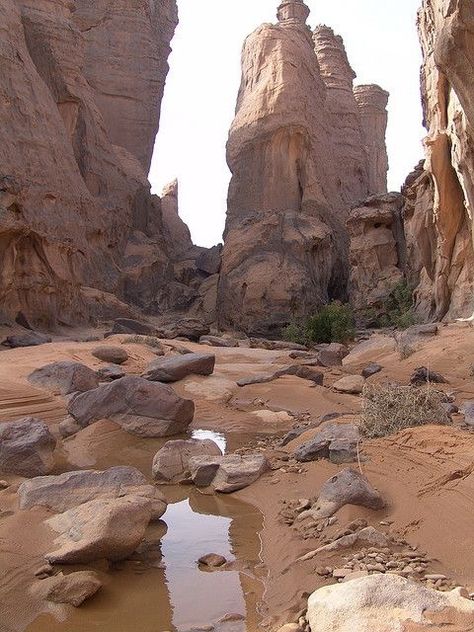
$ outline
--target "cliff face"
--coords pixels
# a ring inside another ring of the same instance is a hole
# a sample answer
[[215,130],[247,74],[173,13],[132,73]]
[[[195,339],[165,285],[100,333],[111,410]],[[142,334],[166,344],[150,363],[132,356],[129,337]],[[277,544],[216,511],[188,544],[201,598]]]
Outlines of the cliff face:
[[232,176],[229,192],[226,229],[218,298],[219,324],[224,327],[233,327],[253,333],[272,333],[293,318],[307,315],[332,298],[344,298],[348,279],[348,240],[345,222],[350,207],[370,192],[384,193],[385,183],[370,186],[367,149],[359,109],[352,90],[353,76],[341,40],[328,29],[317,29],[314,42],[306,21],[310,11],[301,0],[288,0],[280,5],[277,25],[264,24],[246,39],[242,59],[242,80],[238,98],[236,116],[231,129],[227,149],[227,157]]
[[473,134],[474,114],[474,92],[471,85],[474,68],[474,9],[471,4],[460,0],[424,0],[418,16],[418,25],[424,60],[422,71],[422,95],[425,125],[427,129],[425,170],[418,169],[408,180],[405,187],[406,198],[405,227],[408,243],[409,272],[416,287],[417,310],[426,318],[438,319],[465,316],[474,312],[474,253],[472,241],[472,212],[474,201],[474,138]]
[[[4,0],[0,6],[0,244],[0,311],[11,318],[21,311],[32,323],[50,326],[60,323],[70,324],[86,319],[96,309],[89,304],[92,287],[128,300],[139,294],[136,284],[141,282],[136,260],[130,273],[130,248],[145,244],[152,252],[155,287],[169,276],[166,246],[157,230],[161,227],[160,202],[151,198],[146,176],[159,117],[159,107],[166,75],[169,44],[176,22],[175,0],[151,3],[147,0],[94,1],[88,0]],[[104,292],[99,300],[108,300]]]

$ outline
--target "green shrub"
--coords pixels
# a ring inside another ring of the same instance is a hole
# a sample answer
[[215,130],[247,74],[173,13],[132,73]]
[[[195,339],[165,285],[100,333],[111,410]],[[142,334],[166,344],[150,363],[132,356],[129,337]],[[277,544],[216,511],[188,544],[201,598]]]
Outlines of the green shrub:
[[393,384],[365,386],[364,394],[361,429],[367,437],[374,438],[386,436],[405,429],[427,424],[448,424],[450,420],[448,415],[442,405],[444,395],[430,388],[420,388],[412,386],[402,386]]
[[354,318],[352,310],[349,305],[334,301],[323,307],[313,316],[309,317],[303,324],[292,323],[285,327],[282,333],[284,340],[301,344],[341,342],[342,343],[353,339],[355,333]]
[[399,329],[407,329],[416,324],[417,320],[414,310],[413,291],[405,280],[401,280],[392,290],[384,305],[384,311],[379,320],[381,326],[392,327]]

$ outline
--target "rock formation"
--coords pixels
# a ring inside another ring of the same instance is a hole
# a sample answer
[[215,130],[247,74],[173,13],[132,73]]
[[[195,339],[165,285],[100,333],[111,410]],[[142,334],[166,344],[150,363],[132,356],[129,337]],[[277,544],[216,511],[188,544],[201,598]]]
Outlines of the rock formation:
[[384,309],[384,301],[396,285],[402,280],[405,260],[405,241],[403,231],[402,211],[404,200],[401,194],[391,193],[384,196],[375,196],[368,198],[362,206],[352,210],[347,221],[347,225],[350,237],[350,264],[351,268],[349,288],[350,304],[361,317],[370,310],[376,315]]
[[417,286],[415,294],[417,310],[424,319],[439,319],[471,315],[474,310],[474,256],[472,240],[472,211],[474,200],[474,163],[473,150],[474,98],[472,88],[472,75],[474,63],[474,48],[472,41],[474,26],[474,14],[471,4],[458,0],[424,0],[418,16],[418,27],[424,58],[422,70],[422,97],[425,123],[428,133],[425,143],[426,159],[424,170],[420,167],[410,176],[404,188],[406,200],[405,215],[405,230],[407,235],[408,271],[411,282]]
[[[380,110],[358,105],[352,90],[353,76],[341,40],[324,26],[316,30],[314,42],[306,22],[310,10],[301,0],[287,0],[278,8],[278,25],[264,24],[246,39],[242,59],[242,80],[238,98],[236,116],[231,129],[227,149],[228,164],[233,174],[229,190],[227,219],[218,297],[218,320],[222,327],[242,329],[253,334],[271,334],[293,319],[305,316],[332,298],[345,298],[348,273],[347,235],[344,224],[350,207],[370,193],[385,193],[386,177],[370,185],[368,154],[376,149],[372,162],[381,170],[379,124]],[[364,126],[373,111],[376,117],[374,138],[364,136]],[[339,130],[342,115],[344,132]]]

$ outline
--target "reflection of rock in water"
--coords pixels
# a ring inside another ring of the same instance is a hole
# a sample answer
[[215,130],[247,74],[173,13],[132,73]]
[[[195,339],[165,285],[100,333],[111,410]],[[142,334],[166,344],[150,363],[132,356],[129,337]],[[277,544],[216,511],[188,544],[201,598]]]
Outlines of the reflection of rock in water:
[[263,584],[255,575],[255,566],[260,564],[261,542],[259,534],[263,528],[263,515],[254,507],[238,500],[231,496],[214,494],[209,496],[196,492],[190,495],[189,502],[192,509],[195,513],[227,517],[231,519],[228,530],[230,551],[237,561],[236,567],[239,571],[239,580],[245,604],[246,621],[242,629],[242,622],[231,622],[216,627],[216,631],[233,632],[241,629],[247,632],[257,631],[260,619],[258,615],[258,608],[263,592]]

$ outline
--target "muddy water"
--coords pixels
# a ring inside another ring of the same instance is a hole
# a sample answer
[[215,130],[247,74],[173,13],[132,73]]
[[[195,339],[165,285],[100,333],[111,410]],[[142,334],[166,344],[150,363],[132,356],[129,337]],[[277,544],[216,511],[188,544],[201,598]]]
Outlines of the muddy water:
[[[144,544],[133,559],[111,567],[97,566],[105,587],[97,596],[75,611],[68,610],[66,619],[59,608],[53,613],[43,613],[27,628],[27,632],[181,632],[214,626],[216,632],[257,632],[259,623],[258,606],[263,594],[260,533],[263,526],[263,515],[254,507],[224,495],[204,495],[191,486],[161,487],[169,502],[168,509],[159,524],[149,527]],[[103,468],[119,464],[133,464],[149,476],[153,455],[164,441],[132,441],[106,424],[98,425],[66,447],[65,461],[79,466]],[[196,564],[199,557],[210,552],[224,555],[229,562],[223,570],[207,571]],[[234,443],[233,437],[196,429],[192,434],[195,438],[212,438],[224,450],[229,442]]]

